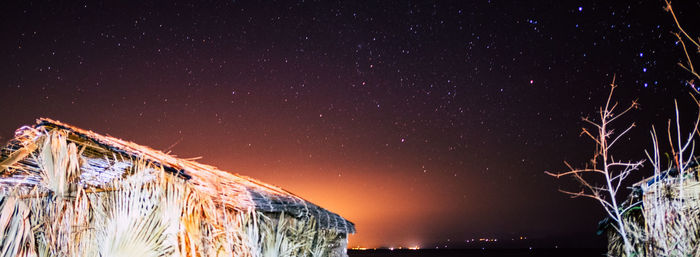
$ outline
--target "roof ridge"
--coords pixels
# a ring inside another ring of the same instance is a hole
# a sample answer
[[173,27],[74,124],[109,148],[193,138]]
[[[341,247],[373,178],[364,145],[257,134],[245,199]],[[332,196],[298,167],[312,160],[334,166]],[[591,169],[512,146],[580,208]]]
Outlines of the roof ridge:
[[[183,168],[189,168],[204,171],[212,172],[223,177],[232,176],[234,180],[244,180],[258,187],[262,187],[266,189],[277,193],[286,195],[306,201],[306,200],[280,187],[266,183],[248,176],[238,174],[225,171],[218,168],[216,166],[200,163],[193,160],[188,160],[171,155],[159,150],[150,147],[107,135],[103,135],[90,130],[86,130],[51,118],[42,117],[37,119],[35,127],[52,126],[72,131],[80,136],[90,139],[101,145],[122,150],[125,153],[135,157],[144,158],[144,157],[150,161],[160,163],[163,167],[167,166],[174,169],[171,172],[190,177]],[[169,159],[173,160],[163,160],[160,158]],[[172,167],[176,165],[180,167]]]

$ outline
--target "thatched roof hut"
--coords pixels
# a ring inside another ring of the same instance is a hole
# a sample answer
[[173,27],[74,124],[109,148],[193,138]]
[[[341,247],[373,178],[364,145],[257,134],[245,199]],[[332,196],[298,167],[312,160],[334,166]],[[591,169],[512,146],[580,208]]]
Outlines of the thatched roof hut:
[[232,174],[191,160],[181,159],[144,146],[77,128],[64,123],[48,119],[39,119],[35,125],[17,129],[15,136],[0,152],[0,256],[252,256],[346,256],[347,234],[355,232],[353,223],[280,188],[244,176]]

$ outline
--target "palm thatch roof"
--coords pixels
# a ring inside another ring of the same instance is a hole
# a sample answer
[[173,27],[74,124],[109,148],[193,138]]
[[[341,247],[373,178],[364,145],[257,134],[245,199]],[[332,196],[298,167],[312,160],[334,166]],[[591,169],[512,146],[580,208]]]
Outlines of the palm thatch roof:
[[[10,188],[34,188],[41,180],[38,164],[31,158],[25,158],[38,148],[38,138],[47,131],[58,130],[66,132],[68,141],[82,147],[82,155],[90,158],[85,158],[80,167],[81,171],[79,183],[84,186],[100,187],[115,178],[121,177],[131,168],[131,162],[125,159],[138,159],[159,166],[167,172],[186,180],[199,191],[209,195],[217,205],[228,209],[241,210],[253,209],[260,212],[281,213],[298,218],[310,218],[315,219],[319,228],[333,229],[343,233],[355,233],[354,224],[338,215],[305,200],[285,190],[242,175],[234,174],[191,160],[179,158],[157,150],[131,142],[85,130],[54,120],[42,118],[37,120],[35,125],[22,127],[16,131],[15,136],[4,148],[0,149],[0,185],[4,184],[3,190]],[[24,172],[7,172],[9,166],[21,168]]]

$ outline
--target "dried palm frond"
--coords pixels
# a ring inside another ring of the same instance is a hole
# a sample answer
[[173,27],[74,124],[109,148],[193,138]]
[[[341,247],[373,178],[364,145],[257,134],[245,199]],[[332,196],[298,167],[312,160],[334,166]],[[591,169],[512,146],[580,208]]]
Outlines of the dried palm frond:
[[250,219],[248,218],[251,214],[251,212],[228,210],[224,210],[221,216],[222,220],[221,229],[222,234],[219,238],[219,245],[216,246],[217,251],[216,256],[230,256],[230,253],[235,253],[235,256],[240,257],[248,257],[252,256],[251,250],[247,247],[246,243],[248,239],[246,231]]
[[66,134],[53,129],[38,140],[41,146],[37,154],[32,154],[33,159],[39,167],[40,187],[34,188],[33,192],[26,196],[32,213],[30,221],[35,238],[39,256],[49,255],[76,256],[81,256],[81,249],[88,248],[89,243],[82,241],[76,241],[76,235],[79,240],[87,235],[83,235],[87,228],[90,217],[91,209],[88,197],[78,185],[80,174],[80,166],[82,161],[81,152],[74,143],[68,143]]
[[0,199],[0,256],[4,257],[25,256],[36,256],[34,245],[34,236],[32,232],[29,217],[30,210],[26,204],[15,197],[11,197],[2,196]]
[[98,249],[95,243],[95,231],[94,227],[98,224],[93,223],[95,213],[93,203],[97,196],[96,194],[89,194],[80,187],[76,193],[76,197],[72,202],[73,215],[70,221],[71,233],[69,237],[72,241],[68,243],[69,249],[69,256],[96,256],[98,252]]
[[160,185],[163,190],[163,195],[160,201],[160,209],[161,219],[166,227],[163,233],[165,238],[164,244],[172,246],[174,252],[173,256],[185,256],[178,247],[178,235],[181,230],[181,222],[184,206],[182,199],[183,199],[186,191],[186,185],[182,180],[166,176],[161,168],[161,178]]
[[302,247],[302,243],[296,240],[294,240],[289,236],[290,232],[289,220],[285,216],[284,211],[277,217],[270,218],[261,214],[263,238],[262,257],[291,257]]
[[204,212],[201,197],[198,193],[187,186],[185,193],[183,215],[181,220],[182,224],[181,232],[179,238],[179,251],[187,256],[202,256],[200,244],[202,241],[202,228],[201,228],[203,213]]
[[44,140],[40,150],[38,156],[34,156],[35,160],[39,167],[41,179],[41,185],[57,196],[62,197],[68,197],[73,190],[75,190],[77,180],[80,175],[80,165],[81,161],[80,152],[75,144],[67,142],[65,134],[56,130],[48,132]]
[[161,188],[155,183],[118,182],[113,185],[115,191],[109,192],[101,203],[100,226],[95,226],[99,256],[106,257],[161,256],[169,255],[175,250],[173,246],[168,244],[166,230],[168,226],[163,222],[158,202],[162,193]]
[[242,237],[243,237],[241,241],[243,246],[247,249],[248,254],[249,252],[249,257],[262,257],[263,234],[261,235],[259,217],[263,216],[253,210],[249,210],[248,212],[239,214],[243,224],[244,232],[245,233],[241,233]]
[[319,232],[316,228],[316,221],[313,217],[306,218],[289,218],[290,225],[288,230],[288,235],[291,241],[300,243],[296,251],[291,255],[296,256],[309,256],[312,250],[315,236]]
[[311,248],[310,249],[310,256],[313,257],[320,257],[327,256],[329,251],[327,247],[328,241],[327,243],[328,237],[326,234],[328,232],[324,230],[320,230],[316,235]]

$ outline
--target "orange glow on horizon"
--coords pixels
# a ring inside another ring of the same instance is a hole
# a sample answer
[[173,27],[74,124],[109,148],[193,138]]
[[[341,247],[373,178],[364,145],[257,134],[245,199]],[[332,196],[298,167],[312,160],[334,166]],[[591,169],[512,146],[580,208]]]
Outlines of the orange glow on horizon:
[[[293,137],[278,137],[289,132],[268,133],[275,136],[248,139],[236,145],[207,145],[198,140],[183,139],[174,149],[171,141],[156,142],[153,138],[136,133],[132,136],[119,134],[121,138],[157,149],[169,149],[179,158],[202,156],[197,162],[214,166],[221,170],[249,177],[279,187],[330,211],[338,214],[355,224],[357,232],[348,236],[350,246],[361,246],[369,249],[396,246],[410,247],[434,242],[443,231],[454,229],[449,219],[435,218],[458,215],[460,220],[475,220],[472,214],[463,210],[465,199],[462,194],[451,194],[465,187],[479,191],[480,183],[479,178],[458,177],[432,175],[441,172],[440,167],[423,163],[408,155],[392,163],[360,148],[351,149],[353,144],[347,143],[345,153],[336,149],[326,149],[325,145],[299,146]],[[217,139],[226,131],[217,131],[211,131],[211,138]],[[417,176],[405,176],[405,172],[415,172]],[[183,130],[200,130],[184,126]]]
[[[357,246],[364,249],[380,248],[395,245],[414,246],[407,249],[416,248],[416,243],[422,241],[415,237],[423,227],[414,225],[416,220],[426,220],[440,212],[440,202],[435,201],[436,195],[422,195],[416,192],[425,192],[430,190],[421,189],[411,193],[410,187],[416,187],[407,181],[403,181],[387,174],[373,171],[357,172],[340,177],[336,174],[328,174],[314,175],[313,178],[304,177],[308,172],[289,169],[280,170],[273,172],[250,174],[244,174],[285,189],[302,198],[340,215],[354,223],[357,230],[356,234],[349,235],[349,246]],[[371,173],[377,174],[372,179],[356,174]]]

